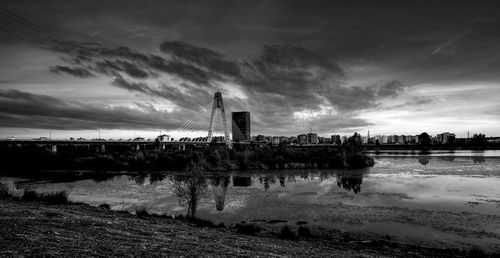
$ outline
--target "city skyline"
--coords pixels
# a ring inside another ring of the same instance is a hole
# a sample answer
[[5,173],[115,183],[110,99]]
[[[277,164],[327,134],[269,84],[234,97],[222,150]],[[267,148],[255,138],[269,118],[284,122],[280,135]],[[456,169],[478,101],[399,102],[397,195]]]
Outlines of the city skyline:
[[211,103],[214,92],[221,90],[228,113],[247,110],[252,116],[252,134],[293,136],[312,130],[320,135],[363,133],[370,130],[372,135],[414,135],[426,132],[432,135],[452,131],[460,138],[466,138],[468,132],[500,136],[499,69],[498,3],[485,1],[480,4],[465,1],[433,3],[386,1],[376,3],[357,1],[349,4],[321,1],[305,4],[293,1],[254,1],[250,3],[223,1],[208,4],[201,1],[147,1],[141,4],[130,1],[110,2],[76,1],[50,4],[33,1],[20,2],[7,0],[0,10],[0,55],[0,137],[32,138],[51,135],[55,138],[83,137],[92,138],[110,138],[157,137],[162,132],[177,138],[175,131],[182,123]]

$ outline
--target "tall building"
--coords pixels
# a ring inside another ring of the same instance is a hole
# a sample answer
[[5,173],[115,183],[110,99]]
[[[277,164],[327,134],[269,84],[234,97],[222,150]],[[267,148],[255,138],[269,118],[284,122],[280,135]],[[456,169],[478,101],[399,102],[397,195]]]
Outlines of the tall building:
[[240,141],[251,140],[250,136],[251,132],[250,121],[250,112],[243,111],[241,112],[232,112],[232,131],[233,141]]

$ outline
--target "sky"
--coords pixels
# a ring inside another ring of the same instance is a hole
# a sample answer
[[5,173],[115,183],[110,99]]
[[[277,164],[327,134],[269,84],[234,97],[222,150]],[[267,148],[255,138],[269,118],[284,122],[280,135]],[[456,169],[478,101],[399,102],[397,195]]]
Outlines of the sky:
[[[93,1],[67,1],[3,0],[0,6],[0,137],[32,138],[42,136],[56,138],[111,138],[154,137],[163,132],[179,138],[186,128],[204,128],[185,124],[208,123],[214,93],[221,90],[228,120],[232,111],[250,111],[252,135],[262,134],[291,136],[312,131],[322,135],[362,133],[373,135],[409,134],[453,132],[459,137],[480,133],[500,137],[500,1],[271,1],[149,1]],[[205,136],[206,130],[191,134]]]

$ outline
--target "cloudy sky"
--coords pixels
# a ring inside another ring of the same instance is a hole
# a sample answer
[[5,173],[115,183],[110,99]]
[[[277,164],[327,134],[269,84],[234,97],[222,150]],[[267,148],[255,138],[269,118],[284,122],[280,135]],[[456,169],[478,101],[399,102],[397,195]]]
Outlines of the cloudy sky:
[[155,137],[161,131],[176,135],[176,131],[183,123],[207,116],[215,90],[222,91],[227,112],[247,110],[251,112],[252,134],[293,135],[311,130],[324,135],[358,132],[376,134],[415,134],[426,131],[432,134],[450,131],[461,137],[478,132],[500,137],[500,3],[493,1],[194,1],[187,0],[177,1],[44,1],[2,0],[0,13],[0,136],[34,137],[47,136],[50,129],[53,138],[80,137],[95,138],[99,129],[103,138]]

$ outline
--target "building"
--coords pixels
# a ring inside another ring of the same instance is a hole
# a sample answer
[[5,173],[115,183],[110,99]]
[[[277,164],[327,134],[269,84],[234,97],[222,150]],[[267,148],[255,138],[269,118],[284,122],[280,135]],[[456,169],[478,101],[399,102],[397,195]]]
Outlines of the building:
[[340,135],[331,135],[331,139],[332,143],[336,145],[340,145],[342,142]]
[[308,133],[307,136],[307,143],[310,144],[318,144],[319,142],[318,135],[315,133]]
[[411,135],[407,135],[406,138],[406,142],[411,144],[415,144],[418,143],[418,137],[416,134],[415,136]]
[[308,140],[307,142],[307,135],[305,134],[301,134],[297,136],[297,143],[300,144],[307,144]]
[[232,112],[232,133],[233,141],[242,141],[251,140],[250,114],[250,112],[244,111],[240,112]]
[[437,134],[436,138],[436,142],[441,144],[445,144],[454,142],[455,138],[455,134],[454,133],[444,132],[446,133],[438,134]]
[[165,134],[161,135],[160,134],[157,138],[158,141],[161,142],[166,142],[170,141],[170,136]]

